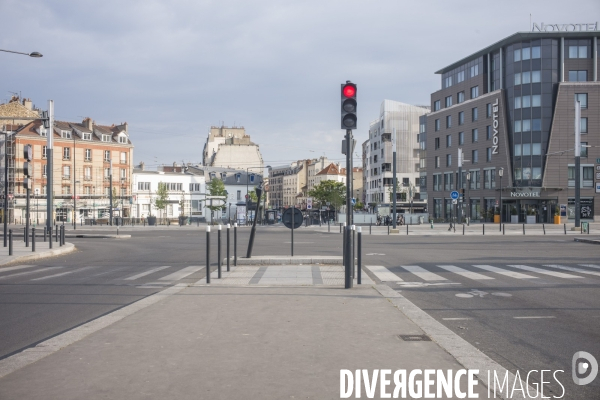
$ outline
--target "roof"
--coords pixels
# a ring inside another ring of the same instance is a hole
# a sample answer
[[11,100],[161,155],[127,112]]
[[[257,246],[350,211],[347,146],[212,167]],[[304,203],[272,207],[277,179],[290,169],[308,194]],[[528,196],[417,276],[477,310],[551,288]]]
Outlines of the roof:
[[343,169],[340,170],[336,164],[332,163],[328,165],[328,166],[318,173],[315,175],[338,175],[342,174]]
[[7,103],[0,105],[0,119],[35,119],[40,117],[39,113],[35,111],[29,109],[18,101],[13,99]]
[[577,38],[595,36],[599,35],[598,31],[567,32],[563,31],[555,31],[551,32],[518,32],[507,37],[497,42],[474,53],[455,62],[435,72],[437,74],[442,74],[450,71],[474,59],[499,49],[505,46],[519,41],[526,40],[549,38]]

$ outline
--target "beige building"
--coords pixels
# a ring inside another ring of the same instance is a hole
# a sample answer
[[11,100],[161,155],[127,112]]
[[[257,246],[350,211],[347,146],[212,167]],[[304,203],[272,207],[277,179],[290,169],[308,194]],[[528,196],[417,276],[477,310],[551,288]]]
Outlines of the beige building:
[[353,191],[352,195],[356,200],[356,202],[363,202],[364,191],[363,188],[363,169],[359,167],[353,167]]
[[318,159],[313,159],[309,161],[308,168],[308,184],[307,191],[309,192],[314,189],[316,180],[316,175],[328,166],[330,163],[326,156],[322,156]]
[[301,205],[306,201],[307,191],[308,165],[311,160],[301,160],[293,163],[285,172],[283,179],[283,206],[288,207],[294,205]]
[[243,127],[214,127],[213,125],[210,129],[203,151],[203,165],[207,166],[237,169],[246,169],[251,172],[262,175],[263,173],[263,159],[258,144],[253,143]]

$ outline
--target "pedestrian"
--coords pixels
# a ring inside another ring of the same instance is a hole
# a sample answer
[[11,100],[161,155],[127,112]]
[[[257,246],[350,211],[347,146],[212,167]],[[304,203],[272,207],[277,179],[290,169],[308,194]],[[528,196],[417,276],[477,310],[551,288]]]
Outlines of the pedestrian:
[[450,232],[453,228],[452,220],[451,222],[450,220],[448,232],[449,230]]

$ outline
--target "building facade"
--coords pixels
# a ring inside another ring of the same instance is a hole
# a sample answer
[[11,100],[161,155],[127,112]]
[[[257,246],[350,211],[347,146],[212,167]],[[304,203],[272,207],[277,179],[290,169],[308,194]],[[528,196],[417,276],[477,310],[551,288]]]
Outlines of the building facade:
[[246,169],[252,172],[263,175],[263,159],[258,144],[253,143],[243,127],[214,127],[213,125],[210,129],[203,151],[203,165],[207,166],[241,170]]
[[[575,100],[581,103],[582,156],[581,161],[581,219],[598,220],[596,210],[600,193],[600,84],[598,80],[598,32],[523,32],[514,34],[440,70],[442,88],[431,95],[431,113],[422,119],[419,138],[421,151],[420,167],[421,187],[427,194],[429,214],[434,218],[445,219],[463,216],[476,220],[493,220],[494,213],[499,213],[503,222],[518,221],[552,222],[562,205],[571,220],[575,215],[575,181],[574,160]],[[453,204],[450,192],[465,189],[464,201]],[[462,174],[458,174],[458,149],[463,150]]]

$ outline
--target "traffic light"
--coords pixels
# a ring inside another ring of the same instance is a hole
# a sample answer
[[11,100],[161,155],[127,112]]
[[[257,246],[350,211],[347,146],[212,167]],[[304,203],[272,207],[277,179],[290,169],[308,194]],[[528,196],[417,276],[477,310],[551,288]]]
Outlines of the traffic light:
[[341,85],[341,129],[357,129],[357,117],[356,112],[357,108],[356,95],[357,89],[356,85],[350,82],[351,81],[346,81],[346,83]]
[[465,196],[465,190],[466,189],[462,188],[459,190],[461,201],[463,201]]

